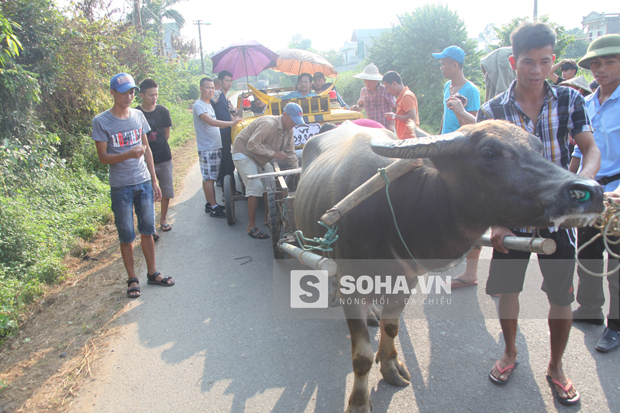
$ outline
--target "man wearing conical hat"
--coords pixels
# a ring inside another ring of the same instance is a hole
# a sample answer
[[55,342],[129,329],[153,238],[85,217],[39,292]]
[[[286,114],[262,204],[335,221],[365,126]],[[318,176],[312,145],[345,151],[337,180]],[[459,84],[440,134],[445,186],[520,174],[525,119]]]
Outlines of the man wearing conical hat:
[[[605,195],[610,197],[616,202],[620,204],[620,34],[611,34],[600,37],[591,43],[586,54],[578,63],[580,67],[590,70],[599,85],[595,92],[585,98],[587,108],[594,130],[594,139],[601,152],[601,167],[595,178],[604,187]],[[578,268],[579,279],[577,300],[580,305],[573,313],[573,320],[599,325],[604,324],[605,320],[602,310],[605,300],[602,277],[595,277]],[[599,351],[604,353],[617,349],[620,341],[620,292],[618,271],[614,271],[607,279],[609,287],[610,307],[607,319],[607,326],[595,347]],[[603,238],[597,238],[579,253],[579,260],[591,271],[599,274],[604,272],[603,252],[606,250]],[[579,229],[578,242],[580,247],[591,240],[601,231],[590,227]],[[571,163],[571,171],[576,171],[580,164],[581,152],[576,147]],[[612,258],[610,253],[607,269],[609,271],[617,267],[620,260]],[[609,247],[616,254],[620,254],[620,244],[609,242]]]
[[381,84],[383,77],[380,73],[376,65],[372,63],[365,67],[363,72],[352,77],[364,80],[365,87],[361,89],[360,97],[356,105],[351,106],[352,110],[360,111],[365,108],[367,118],[375,121],[386,127],[387,129],[394,130],[394,122],[385,118],[385,113],[393,112],[396,107],[396,98],[388,93],[387,89]]

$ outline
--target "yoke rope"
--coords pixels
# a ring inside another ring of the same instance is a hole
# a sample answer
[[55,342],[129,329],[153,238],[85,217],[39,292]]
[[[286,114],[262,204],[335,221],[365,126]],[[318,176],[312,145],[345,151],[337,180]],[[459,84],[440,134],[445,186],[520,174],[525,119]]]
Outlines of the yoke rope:
[[386,190],[386,195],[396,229],[400,239],[407,252],[414,262],[424,270],[427,272],[434,272],[434,273],[447,271],[453,268],[461,263],[471,251],[475,246],[475,245],[470,248],[468,252],[460,258],[444,268],[440,268],[431,270],[423,266],[412,254],[403,238],[396,220],[395,212],[392,205],[390,197],[389,192],[390,181],[385,168],[379,168],[378,171],[384,179]]
[[[336,234],[338,229],[335,225],[329,226],[320,221],[318,223],[328,229],[324,237],[315,237],[311,239],[305,237],[301,230],[294,231],[290,231],[284,234],[284,236],[292,233],[300,247],[305,251],[318,250],[318,251],[329,252],[333,251],[332,244],[339,238]],[[288,217],[288,197],[284,199],[283,208],[283,218],[288,224],[289,228],[293,228]],[[305,245],[308,243],[312,243],[317,245]]]
[[[332,249],[331,246],[338,238],[336,234],[338,229],[335,225],[329,226],[319,220],[317,223],[328,229],[324,237],[315,237],[311,239],[304,237],[302,231],[298,230],[293,233],[298,243],[302,249],[306,251],[317,250],[325,252],[333,251],[333,247]],[[304,243],[314,243],[318,245],[310,245],[308,246]]]
[[620,242],[620,238],[611,241],[610,237],[620,237],[620,204],[614,202],[610,197],[604,200],[606,207],[605,212],[598,217],[593,227],[602,231],[575,251],[575,258],[579,267],[587,273],[593,276],[600,277],[605,277],[614,273],[620,269],[620,263],[612,270],[601,273],[596,273],[586,268],[580,261],[578,257],[579,253],[585,248],[591,244],[600,237],[603,237],[604,246],[608,253],[610,258],[620,259],[620,256],[612,251],[609,245],[618,245]]

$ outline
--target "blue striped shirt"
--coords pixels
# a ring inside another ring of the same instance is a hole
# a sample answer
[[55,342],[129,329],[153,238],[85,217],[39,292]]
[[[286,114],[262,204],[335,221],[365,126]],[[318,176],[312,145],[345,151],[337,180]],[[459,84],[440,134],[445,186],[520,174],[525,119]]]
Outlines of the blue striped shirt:
[[[601,154],[601,166],[599,171],[596,176],[596,180],[606,177],[610,177],[620,173],[620,85],[605,102],[601,105],[599,101],[600,87],[592,94],[586,97],[586,105],[594,130],[593,134],[596,144],[600,150]],[[620,180],[617,180],[604,186],[605,192],[612,192],[619,186]],[[582,154],[576,146],[572,156],[581,158]]]

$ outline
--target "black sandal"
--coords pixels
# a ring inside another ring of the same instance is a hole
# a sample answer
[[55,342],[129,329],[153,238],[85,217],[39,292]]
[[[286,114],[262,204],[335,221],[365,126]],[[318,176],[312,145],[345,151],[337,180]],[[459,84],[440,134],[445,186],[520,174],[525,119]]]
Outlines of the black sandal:
[[129,287],[131,283],[138,283],[139,285],[139,280],[136,278],[132,278],[127,280],[128,287],[127,291],[127,296],[130,298],[139,298],[141,294],[140,292],[140,288],[139,286],[135,287]]
[[158,275],[161,275],[160,272],[156,272],[152,275],[149,275],[147,271],[147,279],[148,279],[147,283],[149,284],[165,286],[172,286],[176,283],[173,281],[170,283],[168,283],[168,280],[172,280],[171,279],[170,275],[158,281],[156,279]]

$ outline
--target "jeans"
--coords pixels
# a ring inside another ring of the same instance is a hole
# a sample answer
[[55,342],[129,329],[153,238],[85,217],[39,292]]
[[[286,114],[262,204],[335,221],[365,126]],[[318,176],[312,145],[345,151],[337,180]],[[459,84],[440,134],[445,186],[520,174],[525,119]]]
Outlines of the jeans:
[[132,207],[135,207],[135,211],[138,221],[138,231],[144,235],[153,235],[156,233],[155,228],[155,216],[152,185],[150,180],[140,184],[120,187],[111,187],[110,194],[111,192],[112,209],[115,218],[115,222],[120,242],[124,244],[129,244],[133,242],[136,236],[134,229],[133,212]]

